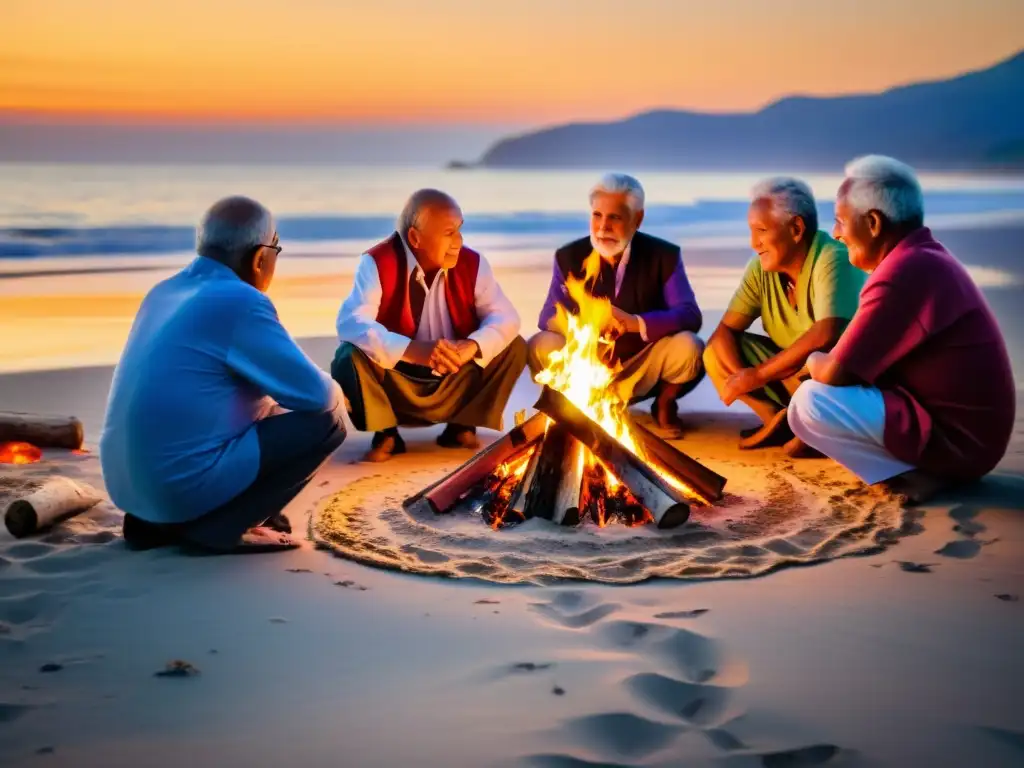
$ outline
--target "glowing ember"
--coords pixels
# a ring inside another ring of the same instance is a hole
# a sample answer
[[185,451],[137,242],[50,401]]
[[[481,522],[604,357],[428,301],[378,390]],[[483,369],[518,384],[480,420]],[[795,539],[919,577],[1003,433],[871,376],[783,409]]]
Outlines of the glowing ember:
[[[528,467],[530,459],[536,448],[531,448],[501,464],[486,479],[481,486],[463,498],[474,512],[481,514],[489,526],[495,529],[511,524],[522,522],[523,518],[519,512],[513,509],[510,503],[512,495],[522,479]],[[504,518],[510,513],[514,513],[518,519],[509,521]]]
[[630,527],[643,525],[653,521],[652,516],[644,507],[608,469],[603,463],[591,456],[588,462],[584,483],[584,492],[581,504],[584,510],[584,515],[591,518],[595,524],[602,528],[611,523],[617,522]]
[[24,442],[7,442],[0,444],[0,463],[15,464],[28,464],[37,462],[42,459],[42,452],[37,446]]

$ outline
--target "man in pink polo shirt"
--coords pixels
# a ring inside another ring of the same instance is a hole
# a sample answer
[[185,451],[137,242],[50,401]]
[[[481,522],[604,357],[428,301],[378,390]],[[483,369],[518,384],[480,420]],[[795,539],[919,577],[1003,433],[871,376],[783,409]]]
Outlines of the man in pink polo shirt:
[[837,195],[835,237],[846,244],[852,264],[870,274],[862,292],[858,310],[831,354],[816,353],[807,363],[812,378],[795,393],[787,415],[792,431],[806,443],[839,462],[869,484],[882,483],[910,503],[922,503],[946,486],[978,479],[992,470],[1004,455],[1014,425],[1016,393],[1008,354],[999,327],[983,296],[962,265],[924,227],[923,196],[913,169],[889,157],[867,156],[851,163]]

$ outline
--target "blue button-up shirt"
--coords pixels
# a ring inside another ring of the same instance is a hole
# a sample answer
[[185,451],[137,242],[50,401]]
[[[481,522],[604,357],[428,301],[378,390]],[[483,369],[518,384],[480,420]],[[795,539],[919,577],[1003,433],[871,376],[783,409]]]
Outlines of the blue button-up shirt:
[[189,521],[227,502],[247,488],[257,476],[260,459],[255,423],[277,404],[288,410],[317,411],[336,408],[341,394],[336,384],[301,350],[280,323],[271,299],[238,278],[230,268],[206,257],[197,257],[186,269],[155,286],[143,301],[114,376],[99,448],[103,475],[111,500],[123,510],[150,522],[167,523]]

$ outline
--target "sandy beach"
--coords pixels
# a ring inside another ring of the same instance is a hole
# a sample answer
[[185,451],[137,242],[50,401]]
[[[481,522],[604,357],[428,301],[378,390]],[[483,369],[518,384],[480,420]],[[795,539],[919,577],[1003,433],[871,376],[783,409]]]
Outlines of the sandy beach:
[[[410,453],[382,467],[359,464],[370,436],[353,432],[322,473],[287,510],[295,530],[309,534],[302,549],[282,554],[239,557],[189,557],[172,550],[128,553],[119,534],[120,515],[107,502],[39,537],[16,540],[0,529],[0,764],[7,766],[269,765],[325,766],[773,766],[1018,766],[1024,763],[1024,493],[1024,316],[1020,307],[1020,227],[954,231],[944,238],[981,281],[1002,325],[1018,377],[1018,415],[1011,448],[995,473],[977,486],[908,514],[826,460],[791,461],[778,449],[741,454],[733,447],[735,430],[752,417],[722,407],[707,381],[681,404],[692,431],[675,445],[729,477],[730,503],[702,511],[679,533],[627,529],[490,531],[481,521],[402,520],[398,501],[470,458],[467,451],[432,451],[437,428],[409,432]],[[27,485],[57,473],[103,488],[95,449],[116,354],[153,272],[106,274],[91,291],[82,275],[0,279],[0,402],[5,410],[76,415],[85,423],[87,455],[48,450],[39,464],[0,467],[0,506]],[[327,367],[336,343],[329,335],[346,275],[284,275],[273,294],[285,323],[317,363]],[[748,250],[687,252],[708,335],[718,321]],[[549,272],[511,266],[497,271],[531,334]],[[352,520],[363,521],[350,538],[394,553],[377,567],[317,545]],[[549,578],[551,566],[593,569],[628,585]],[[523,376],[506,411],[506,422],[536,399],[537,387]],[[155,675],[173,660],[187,661],[199,672],[181,679]]]

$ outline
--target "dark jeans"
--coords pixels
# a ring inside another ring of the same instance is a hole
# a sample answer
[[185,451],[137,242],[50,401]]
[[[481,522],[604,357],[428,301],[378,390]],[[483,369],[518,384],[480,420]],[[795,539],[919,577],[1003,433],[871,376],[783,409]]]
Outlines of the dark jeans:
[[344,440],[346,435],[342,414],[342,405],[333,411],[316,413],[310,412],[288,412],[262,419],[256,426],[260,451],[260,464],[257,477],[248,488],[230,501],[192,521],[158,527],[125,517],[125,539],[131,546],[132,538],[155,537],[164,539],[161,543],[189,543],[212,551],[229,551],[235,547],[244,533],[282,511],[303,489]]

